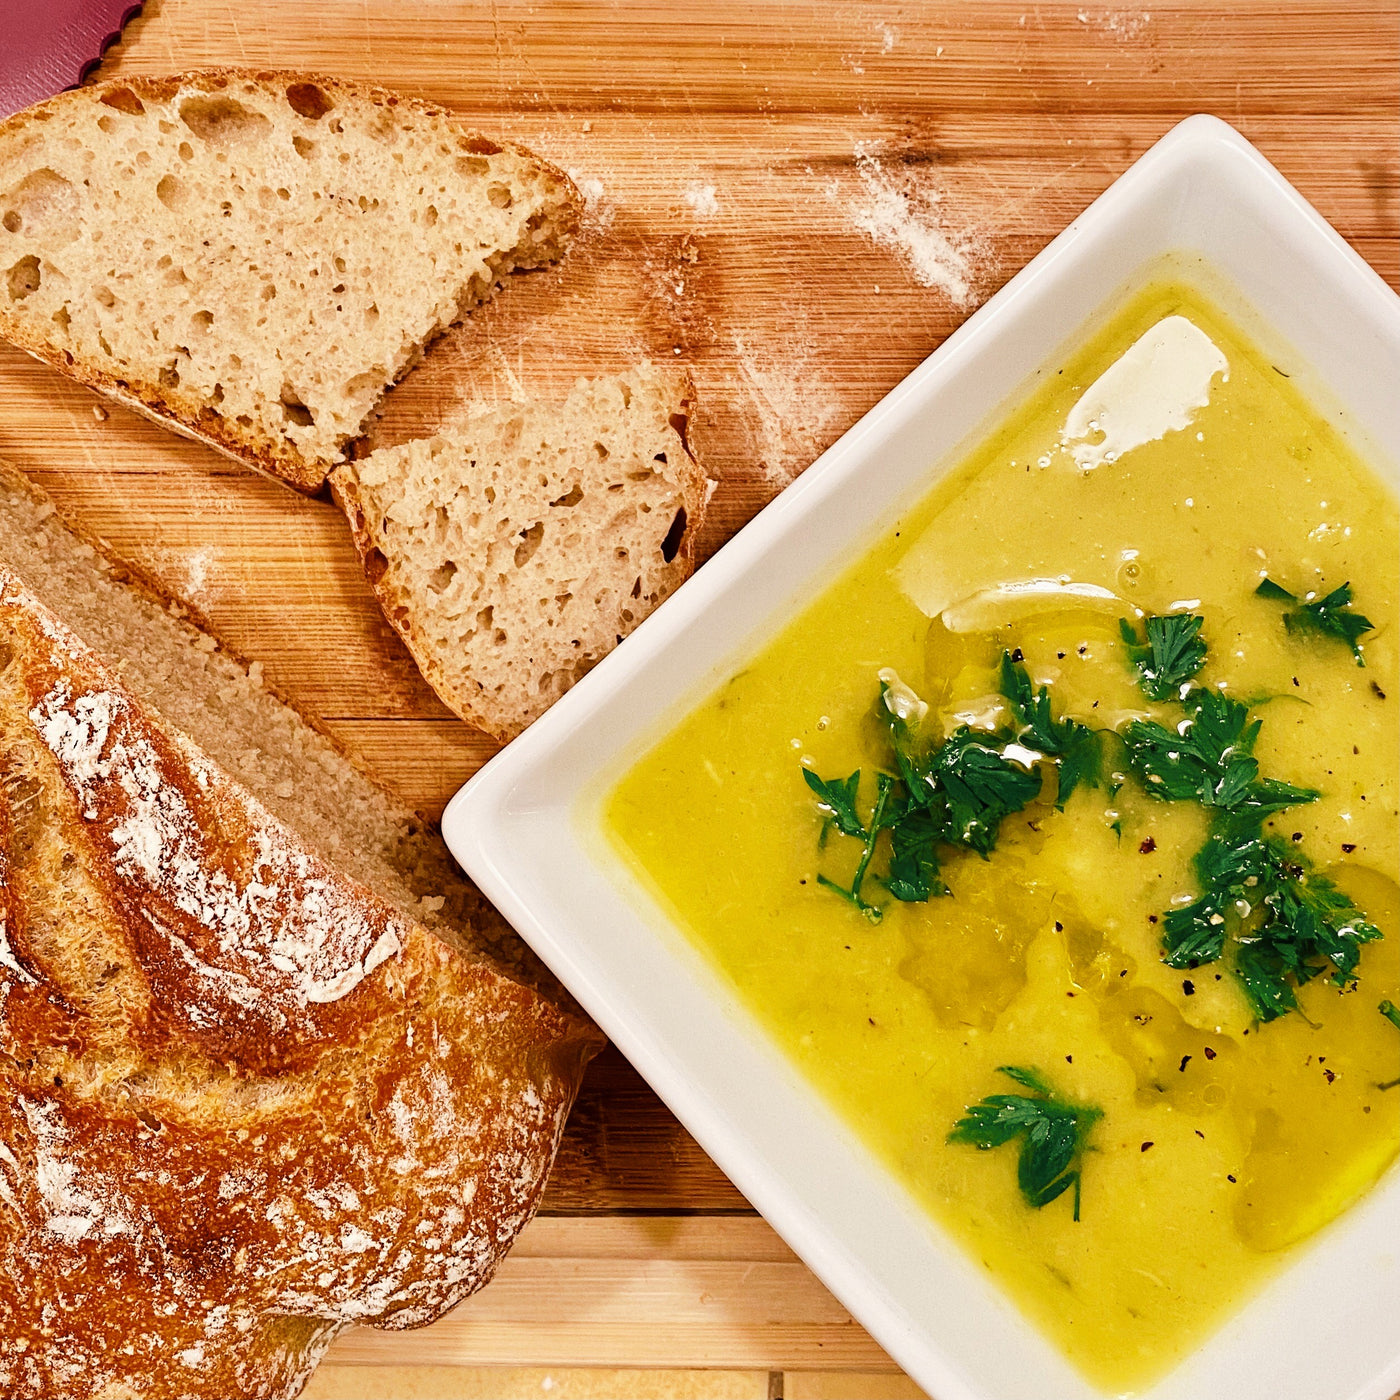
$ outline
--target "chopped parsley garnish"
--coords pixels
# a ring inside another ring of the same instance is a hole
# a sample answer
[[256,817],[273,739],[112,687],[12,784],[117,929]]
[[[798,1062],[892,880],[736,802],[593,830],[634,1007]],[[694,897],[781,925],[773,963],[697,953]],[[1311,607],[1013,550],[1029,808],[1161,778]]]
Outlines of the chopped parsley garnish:
[[1319,792],[1261,776],[1253,751],[1261,726],[1245,704],[1211,689],[1189,688],[1180,696],[1185,716],[1173,729],[1155,721],[1131,720],[1122,733],[1130,765],[1148,795],[1161,801],[1194,801],[1212,813],[1211,833],[1192,863],[1202,893],[1195,901],[1169,910],[1162,918],[1164,962],[1184,970],[1222,959],[1233,940],[1233,969],[1259,1021],[1268,1022],[1297,1007],[1296,990],[1324,971],[1341,987],[1353,982],[1362,944],[1382,936],[1344,892],[1324,876],[1313,872],[1301,855],[1262,833],[1264,818],[1283,809],[1317,800]]
[[1374,629],[1374,624],[1365,616],[1352,610],[1352,592],[1349,581],[1323,597],[1300,602],[1297,596],[1266,577],[1255,590],[1257,596],[1297,605],[1286,610],[1283,615],[1284,624],[1290,632],[1330,637],[1344,642],[1350,649],[1359,667],[1366,664],[1358,641],[1364,634]]
[[1130,721],[1122,733],[1131,766],[1150,796],[1166,801],[1194,800],[1208,807],[1265,814],[1317,799],[1319,792],[1272,779],[1260,779],[1258,761],[1251,755],[1262,721],[1250,717],[1248,706],[1212,690],[1193,689],[1184,703],[1188,715],[1174,730],[1154,721]]
[[917,799],[929,794],[944,813],[943,840],[963,845],[985,856],[995,847],[1003,818],[1021,810],[1041,792],[1040,774],[1004,754],[1003,748],[1013,737],[1002,732],[990,734],[963,726],[956,729],[932,755],[913,794]]
[[1189,968],[1221,958],[1229,936],[1236,940],[1234,970],[1258,1018],[1265,1023],[1297,1007],[1296,989],[1328,970],[1339,987],[1353,982],[1362,944],[1383,936],[1344,892],[1277,839],[1260,835],[1258,819],[1221,820],[1193,862],[1203,893],[1194,903],[1170,910],[1163,918],[1165,961],[1172,967]]
[[1145,624],[1146,642],[1142,641],[1134,625],[1125,619],[1120,619],[1120,632],[1130,660],[1139,673],[1139,685],[1149,700],[1162,701],[1181,696],[1184,687],[1202,668],[1208,652],[1200,634],[1204,619],[1194,614],[1181,613],[1148,617]]
[[[1319,791],[1261,775],[1254,749],[1263,724],[1244,702],[1190,682],[1208,657],[1199,616],[1176,614],[1147,618],[1145,643],[1125,620],[1121,626],[1145,694],[1156,700],[1176,699],[1182,712],[1175,726],[1148,719],[1130,720],[1116,736],[1056,713],[1049,687],[1035,685],[1019,654],[1002,653],[998,683],[1015,722],[992,731],[959,726],[938,743],[920,730],[928,707],[891,672],[882,672],[877,715],[887,737],[893,771],[876,771],[876,797],[868,820],[859,811],[860,772],[829,781],[804,768],[803,775],[826,819],[819,842],[823,847],[832,828],[863,844],[849,887],[820,874],[816,879],[876,923],[883,915],[861,892],[869,876],[902,902],[922,902],[949,892],[940,875],[940,849],[959,846],[989,858],[1006,819],[1040,797],[1042,763],[1056,766],[1058,809],[1081,786],[1104,786],[1113,798],[1125,773],[1105,774],[1105,743],[1121,743],[1123,763],[1154,801],[1196,803],[1210,815],[1209,835],[1192,862],[1200,894],[1161,915],[1163,962],[1185,970],[1227,958],[1257,1018],[1265,1023],[1297,1008],[1297,990],[1325,972],[1341,988],[1354,983],[1362,945],[1383,936],[1347,894],[1293,849],[1263,831],[1266,817],[1318,799]],[[886,873],[871,872],[883,830],[889,833]],[[1338,617],[1351,597],[1345,587],[1321,601]],[[1012,1101],[1001,1095],[976,1108],[958,1127],[959,1133],[990,1105]],[[1387,1001],[1385,1013],[1400,1027],[1400,1012]],[[1121,818],[1111,825],[1121,838]]]
[[1025,746],[1058,759],[1056,807],[1061,810],[1078,786],[1096,786],[1102,779],[1103,760],[1100,734],[1075,720],[1055,717],[1048,689],[1043,686],[1036,690],[1024,665],[1014,660],[1008,652],[1002,651],[1000,687],[1021,726],[1020,739]]
[[948,892],[939,875],[939,846],[961,846],[987,856],[995,846],[1004,820],[1039,796],[1042,784],[1038,769],[1004,752],[1017,738],[1009,729],[986,732],[960,725],[942,743],[929,744],[919,732],[922,704],[906,687],[882,679],[877,711],[888,737],[895,773],[878,771],[876,801],[868,821],[859,812],[860,770],[843,779],[824,779],[806,767],[802,774],[827,819],[821,844],[831,828],[864,844],[851,886],[842,886],[819,873],[818,883],[843,897],[874,923],[880,921],[881,910],[863,897],[862,889],[883,830],[890,832],[890,853],[887,874],[877,877],[897,900],[919,903]]
[[949,1143],[969,1143],[983,1150],[999,1147],[1018,1137],[1022,1138],[1018,1167],[1018,1185],[1028,1206],[1042,1209],[1070,1188],[1074,1189],[1073,1220],[1080,1220],[1081,1160],[1090,1129],[1103,1115],[1098,1107],[1072,1104],[1058,1098],[1050,1085],[1036,1069],[1004,1065],[998,1069],[1031,1094],[995,1094],[968,1108],[965,1116],[957,1122],[948,1136]]

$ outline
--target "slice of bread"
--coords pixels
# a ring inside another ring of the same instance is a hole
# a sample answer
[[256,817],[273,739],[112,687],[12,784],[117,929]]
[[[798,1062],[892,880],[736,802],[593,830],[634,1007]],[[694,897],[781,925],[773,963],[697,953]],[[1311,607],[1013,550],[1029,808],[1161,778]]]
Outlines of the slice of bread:
[[0,336],[83,382],[306,491],[317,490],[388,388],[415,363],[426,343],[486,297],[504,274],[558,259],[577,225],[582,201],[565,175],[518,146],[492,141],[468,129],[448,111],[368,85],[291,73],[212,70],[159,79],[129,78],[69,91],[0,123]]
[[331,491],[349,518],[364,567],[385,611],[436,692],[462,718],[498,738],[509,739],[533,721],[689,576],[710,485],[688,446],[687,427],[694,391],[688,373],[644,365],[624,375],[579,382],[563,405],[526,403],[478,408],[454,431],[376,452],[334,470]]
[[392,798],[348,760],[331,739],[265,687],[258,666],[250,668],[219,642],[202,619],[149,578],[64,521],[50,497],[15,467],[0,458],[0,560],[14,568],[47,607],[71,623],[129,689],[185,733],[330,863],[354,873],[380,896],[470,956],[488,956],[509,973],[558,997],[554,979],[457,868],[432,826]]
[[295,1395],[336,1330],[353,1321],[400,1329],[429,1322],[486,1282],[536,1205],[596,1031],[480,962],[471,962],[315,855],[249,793],[126,688],[7,568],[0,568],[0,1081],[0,1308],[0,1391],[13,1400],[275,1400]]

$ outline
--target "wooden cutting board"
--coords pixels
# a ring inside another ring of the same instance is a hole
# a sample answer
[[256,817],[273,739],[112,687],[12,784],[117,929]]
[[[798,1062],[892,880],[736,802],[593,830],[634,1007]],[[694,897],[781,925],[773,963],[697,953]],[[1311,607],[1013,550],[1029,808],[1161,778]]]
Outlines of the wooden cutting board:
[[[437,429],[472,399],[542,394],[645,357],[688,364],[702,394],[694,440],[719,487],[702,540],[707,555],[906,374],[1177,120],[1199,110],[1223,116],[1255,142],[1392,285],[1400,285],[1400,15],[1392,0],[1110,6],[1002,0],[828,4],[747,0],[450,3],[446,0],[150,0],[100,74],[159,73],[201,65],[295,66],[375,80],[456,108],[487,132],[523,140],[570,171],[589,199],[585,235],[564,268],[525,277],[438,345],[390,399],[374,434],[385,443]],[[591,1072],[547,1195],[545,1209],[489,1290],[425,1333],[351,1333],[313,1384],[319,1400],[419,1395],[915,1396],[877,1347],[773,1235],[619,1057],[609,1052]],[[433,813],[494,749],[437,703],[376,609],[337,515],[99,400],[0,346],[0,451],[36,476],[66,509],[198,604],[228,640],[411,802]]]

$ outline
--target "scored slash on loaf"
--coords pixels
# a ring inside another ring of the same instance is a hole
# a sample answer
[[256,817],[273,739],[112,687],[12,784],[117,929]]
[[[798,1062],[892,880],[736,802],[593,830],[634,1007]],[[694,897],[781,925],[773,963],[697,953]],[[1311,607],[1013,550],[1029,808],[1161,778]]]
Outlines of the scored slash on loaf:
[[390,386],[418,361],[425,344],[491,294],[499,277],[559,259],[577,227],[582,202],[566,176],[519,146],[489,140],[438,107],[360,83],[288,73],[229,70],[107,82],[61,95],[0,122],[0,336],[80,381],[305,491],[316,491]]
[[351,1320],[404,1328],[428,1322],[486,1281],[536,1204],[596,1031],[480,961],[471,961],[323,862],[182,735],[168,729],[7,569],[0,568],[0,1042],[8,1091],[0,1110],[0,1391],[45,1400],[213,1400],[294,1397],[333,1334]]

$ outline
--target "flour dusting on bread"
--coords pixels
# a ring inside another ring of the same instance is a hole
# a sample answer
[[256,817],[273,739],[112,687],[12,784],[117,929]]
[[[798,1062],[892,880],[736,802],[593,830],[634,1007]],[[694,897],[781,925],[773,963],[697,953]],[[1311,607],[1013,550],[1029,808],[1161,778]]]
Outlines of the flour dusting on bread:
[[[269,823],[256,828],[247,883],[236,882],[211,854],[205,833],[176,782],[169,780],[154,744],[132,724],[128,702],[109,690],[74,696],[66,681],[59,681],[29,713],[69,781],[87,821],[108,813],[113,874],[133,888],[135,909],[189,966],[248,1009],[260,999],[289,1001],[295,1006],[338,1000],[403,945],[404,922],[389,912],[372,922],[359,907],[346,908],[310,856]],[[207,954],[193,947],[156,914],[153,895],[167,902],[212,936]],[[195,755],[182,755],[202,790],[218,782],[211,767]],[[248,980],[249,963],[262,970],[261,987]]]
[[559,995],[552,981],[517,936],[465,880],[430,825],[385,794],[320,732],[266,688],[259,664],[243,665],[190,617],[189,609],[162,595],[66,523],[48,496],[21,473],[0,459],[0,553],[51,612],[66,619],[140,701],[153,707],[248,790],[309,848],[335,866],[350,870],[412,921],[424,924],[468,956],[487,957],[515,977]]

